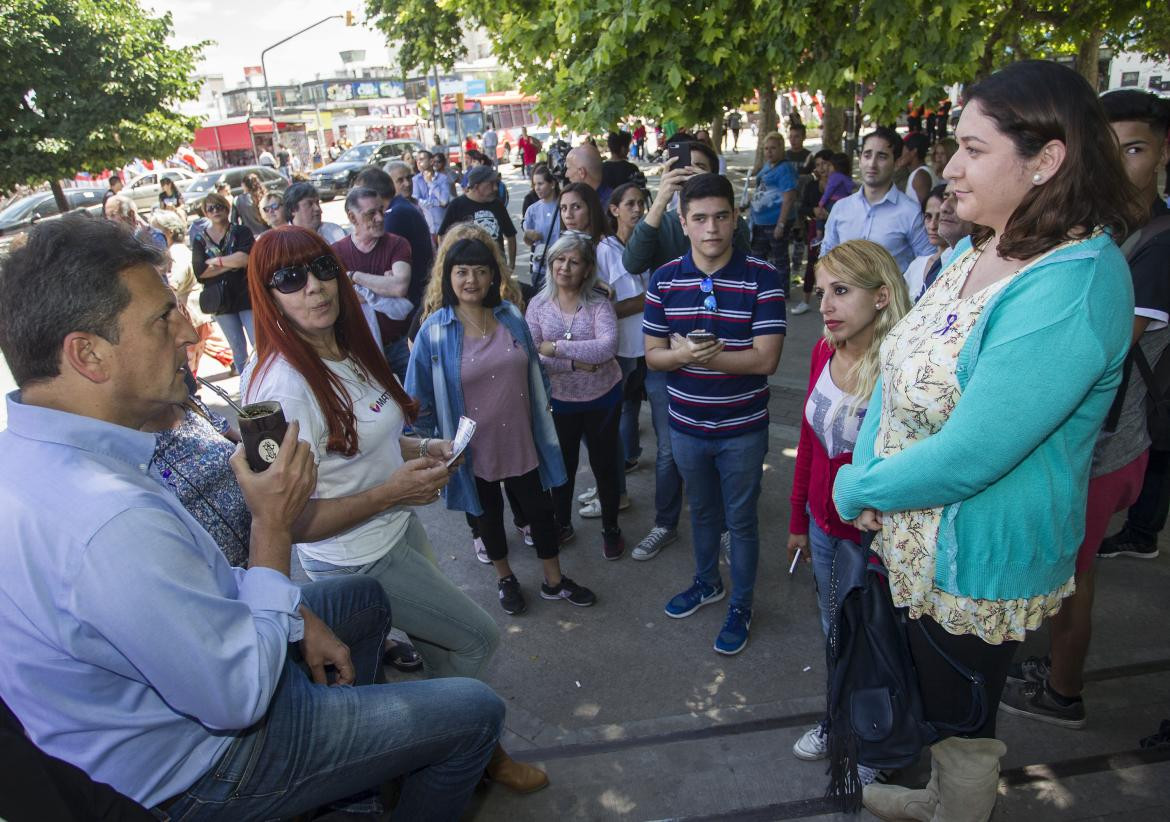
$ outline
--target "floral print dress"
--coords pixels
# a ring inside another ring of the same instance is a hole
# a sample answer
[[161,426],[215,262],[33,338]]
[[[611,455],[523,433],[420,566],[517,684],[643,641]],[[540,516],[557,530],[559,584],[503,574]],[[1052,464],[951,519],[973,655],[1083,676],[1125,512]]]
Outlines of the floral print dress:
[[[875,456],[888,457],[939,431],[949,418],[962,394],[955,372],[959,354],[988,302],[1025,269],[961,299],[962,288],[981,252],[972,248],[945,270],[904,319],[897,324],[882,343],[880,355],[883,381],[881,420],[875,444]],[[954,635],[972,634],[991,644],[1022,640],[1026,631],[1036,629],[1046,617],[1058,611],[1062,599],[1074,591],[1073,577],[1050,594],[1013,600],[986,600],[954,595],[935,586],[936,546],[944,508],[938,508],[883,513],[883,527],[872,545],[887,565],[893,602],[898,607],[908,607],[911,618],[929,616]]]

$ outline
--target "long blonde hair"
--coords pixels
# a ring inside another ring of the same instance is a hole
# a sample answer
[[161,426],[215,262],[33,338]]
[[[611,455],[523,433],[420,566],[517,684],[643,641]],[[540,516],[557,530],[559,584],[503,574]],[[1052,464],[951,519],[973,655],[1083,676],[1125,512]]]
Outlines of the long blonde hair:
[[466,222],[453,225],[444,236],[438,248],[431,270],[430,278],[423,296],[420,323],[443,306],[443,276],[444,264],[447,254],[454,244],[461,240],[470,239],[479,240],[493,251],[500,274],[500,298],[513,303],[522,314],[525,308],[524,299],[498,244],[487,231],[475,223]]
[[[907,286],[895,260],[885,248],[869,240],[851,240],[835,247],[817,261],[817,269],[826,268],[836,279],[855,287],[875,292],[884,285],[889,293],[889,301],[878,313],[874,321],[873,335],[868,348],[850,370],[850,378],[854,385],[855,408],[868,401],[876,384],[880,371],[879,353],[881,344],[888,333],[909,310],[911,305]],[[837,341],[826,326],[824,333],[825,340],[834,350],[844,346],[844,340]]]

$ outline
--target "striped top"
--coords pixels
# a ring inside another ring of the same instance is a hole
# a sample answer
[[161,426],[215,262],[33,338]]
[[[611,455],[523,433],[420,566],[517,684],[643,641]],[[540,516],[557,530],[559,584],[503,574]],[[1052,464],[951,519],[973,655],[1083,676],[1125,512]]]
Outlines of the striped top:
[[[751,349],[754,336],[786,333],[785,304],[778,273],[771,264],[735,250],[727,265],[713,276],[716,311],[706,311],[703,306],[705,295],[699,287],[705,275],[696,268],[691,253],[664,265],[655,272],[647,289],[643,328],[644,334],[665,339],[673,333],[684,336],[695,329],[711,331],[724,342],[726,352]],[[668,374],[669,414],[672,428],[696,437],[730,437],[764,428],[768,423],[768,385],[764,375],[731,375],[690,364]]]

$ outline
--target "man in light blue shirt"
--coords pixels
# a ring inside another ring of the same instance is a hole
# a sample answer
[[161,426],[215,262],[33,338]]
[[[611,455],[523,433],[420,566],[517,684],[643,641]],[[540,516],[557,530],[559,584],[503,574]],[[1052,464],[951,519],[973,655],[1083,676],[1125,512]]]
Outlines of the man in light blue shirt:
[[829,215],[820,251],[822,257],[836,246],[849,240],[868,239],[884,247],[895,259],[900,270],[904,271],[915,258],[934,252],[925,231],[921,206],[916,199],[899,190],[893,183],[896,162],[902,151],[903,145],[896,132],[886,127],[880,127],[863,139],[860,163],[863,184],[858,191],[836,203]]
[[248,569],[230,567],[210,536],[164,487],[152,460],[156,439],[138,429],[167,406],[184,402],[186,349],[198,336],[155,270],[162,254],[116,225],[75,214],[39,225],[0,268],[0,347],[20,389],[7,397],[9,428],[0,433],[0,608],[0,694],[38,746],[143,804],[187,820],[285,817],[359,793],[404,773],[405,818],[457,818],[495,746],[503,711],[498,698],[480,683],[459,679],[353,688],[374,681],[390,609],[377,582],[357,576],[299,588],[288,580],[292,527],[317,482],[313,458],[292,424],[269,471],[253,474],[238,449],[232,464],[253,515]]

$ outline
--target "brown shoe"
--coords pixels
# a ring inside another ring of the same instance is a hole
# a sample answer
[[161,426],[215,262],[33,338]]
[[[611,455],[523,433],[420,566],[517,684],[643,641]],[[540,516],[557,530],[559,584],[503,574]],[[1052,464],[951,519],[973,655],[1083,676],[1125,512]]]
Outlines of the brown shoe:
[[532,793],[549,785],[547,774],[538,768],[512,759],[501,746],[498,744],[485,771],[488,778],[520,794]]

